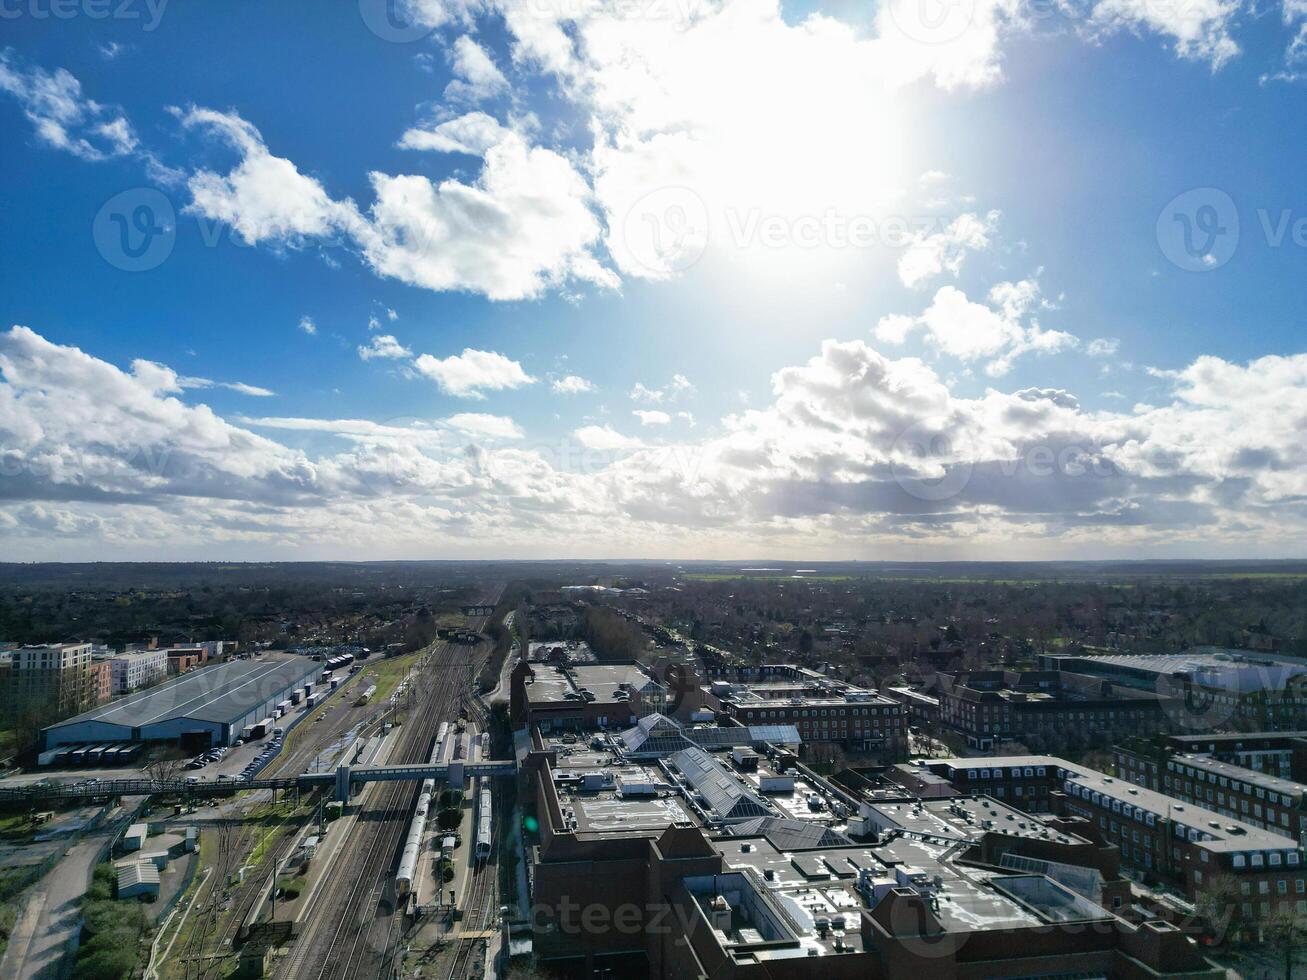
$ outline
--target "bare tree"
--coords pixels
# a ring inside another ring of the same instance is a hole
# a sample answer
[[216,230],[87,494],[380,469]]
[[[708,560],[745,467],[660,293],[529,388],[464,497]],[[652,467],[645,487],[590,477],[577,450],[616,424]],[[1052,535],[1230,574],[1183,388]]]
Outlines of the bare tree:
[[145,771],[151,781],[158,783],[166,783],[173,782],[179,779],[184,769],[184,760],[178,757],[168,756],[154,759],[146,766]]
[[1238,925],[1238,913],[1241,893],[1238,879],[1231,873],[1218,873],[1206,878],[1196,896],[1195,905],[1198,914],[1205,919],[1219,942],[1233,929]]
[[1262,923],[1263,941],[1283,956],[1284,976],[1285,980],[1294,980],[1294,968],[1297,951],[1307,946],[1307,921],[1290,910],[1287,904],[1283,904]]

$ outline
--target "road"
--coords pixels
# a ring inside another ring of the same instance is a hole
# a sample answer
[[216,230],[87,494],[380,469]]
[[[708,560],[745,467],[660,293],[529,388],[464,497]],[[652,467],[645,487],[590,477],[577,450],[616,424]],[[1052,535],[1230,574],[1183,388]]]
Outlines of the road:
[[105,834],[95,834],[77,843],[29,893],[22,913],[15,925],[6,954],[0,965],[0,976],[8,980],[51,980],[66,975],[66,960],[75,952],[81,923],[79,900],[88,887],[98,857],[107,841]]

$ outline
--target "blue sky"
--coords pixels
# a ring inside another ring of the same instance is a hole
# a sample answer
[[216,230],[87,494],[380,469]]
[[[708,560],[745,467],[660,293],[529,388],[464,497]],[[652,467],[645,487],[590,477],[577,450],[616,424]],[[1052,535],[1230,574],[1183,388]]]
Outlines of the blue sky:
[[[1059,557],[1297,554],[1285,532],[1306,519],[1307,358],[1303,342],[1307,207],[1302,176],[1307,8],[1216,0],[1097,0],[1059,6],[1000,0],[892,0],[879,7],[724,0],[450,2],[346,3],[113,4],[0,2],[0,325],[0,401],[0,530],[17,558],[586,556]],[[135,220],[166,231],[134,271]]]

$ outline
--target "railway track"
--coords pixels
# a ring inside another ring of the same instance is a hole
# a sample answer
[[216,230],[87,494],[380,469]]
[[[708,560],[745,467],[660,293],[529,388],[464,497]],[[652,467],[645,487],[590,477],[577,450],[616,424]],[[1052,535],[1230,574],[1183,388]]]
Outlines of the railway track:
[[[326,960],[316,972],[307,974],[317,980],[389,975],[389,964],[393,964],[399,921],[391,875],[418,789],[414,784],[399,783],[382,787],[380,829],[372,834],[359,863],[359,873],[343,879],[352,885],[347,896],[346,907],[329,944]],[[427,699],[427,709],[413,715],[424,719],[455,715],[457,693],[468,680],[468,669],[474,664],[452,663],[435,678],[433,697]],[[425,761],[435,729],[420,723],[412,725],[410,733],[419,737],[407,739],[399,762]]]
[[[497,891],[494,887],[497,870],[496,860],[498,845],[496,840],[490,859],[474,868],[469,892],[464,901],[463,932],[482,933],[493,921],[493,898]],[[480,976],[479,972],[473,973],[473,966],[478,962],[474,956],[481,948],[484,941],[480,936],[461,936],[456,944],[449,974],[450,980],[460,980],[472,976]]]
[[[291,854],[297,835],[282,832],[282,838],[257,865],[248,868],[242,881],[228,893],[228,881],[255,847],[257,831],[233,817],[215,825],[211,831],[219,834],[220,842],[215,870],[203,887],[207,892],[196,896],[199,921],[178,956],[186,980],[214,980],[223,974],[224,961],[235,947],[240,928],[263,895],[268,872],[281,866]],[[315,732],[300,740],[292,752],[281,755],[269,768],[272,772],[298,772],[327,745],[344,737],[330,730],[319,733]],[[360,711],[358,719],[346,715],[352,730],[358,730],[364,719]],[[242,806],[242,813],[247,814],[252,806]]]
[[[218,860],[210,877],[201,888],[207,890],[207,898],[203,904],[197,904],[192,913],[196,923],[183,949],[176,954],[183,965],[185,980],[208,980],[215,967],[205,955],[222,914],[221,903],[228,880],[238,865],[238,856],[246,850],[244,842],[249,835],[247,829],[230,821],[224,821],[207,831],[219,836],[220,842]],[[201,901],[198,893],[194,902]]]
[[[359,822],[369,829],[361,842],[354,832],[332,871],[331,892],[318,898],[313,923],[296,942],[296,948],[277,975],[287,980],[343,980],[364,977],[388,978],[394,974],[401,921],[392,875],[418,791],[418,785],[403,782],[377,784],[364,791],[372,795],[362,801]],[[438,720],[456,717],[461,693],[476,675],[482,657],[441,660],[441,654],[460,654],[456,648],[438,647],[422,675],[415,679],[408,723],[400,727],[402,741],[388,760],[392,762],[422,762],[428,757]]]
[[[496,906],[499,842],[504,815],[498,801],[494,801],[493,812],[496,832],[493,836],[491,853],[484,861],[474,865],[467,895],[464,900],[463,932],[482,933],[493,924]],[[455,947],[448,980],[457,980],[480,975],[480,971],[473,968],[483,962],[475,958],[485,941],[478,935],[460,937]],[[483,730],[488,730],[488,714],[476,698],[467,698],[464,704],[469,713]],[[489,780],[493,799],[495,795],[494,780]]]
[[227,895],[227,883],[254,848],[257,837],[256,830],[233,817],[211,827],[208,833],[216,833],[220,841],[214,872],[204,886],[208,896],[194,911],[200,924],[192,932],[179,956],[186,980],[212,980],[223,975],[224,960],[235,946],[240,928],[262,896],[268,872],[280,866],[291,853],[297,835],[278,830],[282,837],[256,866],[248,867],[242,882]]

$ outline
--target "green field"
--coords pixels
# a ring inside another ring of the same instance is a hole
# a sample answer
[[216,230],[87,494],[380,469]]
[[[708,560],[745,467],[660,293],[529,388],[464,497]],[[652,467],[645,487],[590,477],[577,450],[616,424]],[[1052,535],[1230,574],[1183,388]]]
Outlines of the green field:
[[714,581],[754,580],[759,581],[852,581],[856,576],[848,575],[793,574],[753,574],[742,572],[740,573],[685,573],[684,578],[688,580],[709,582]]

